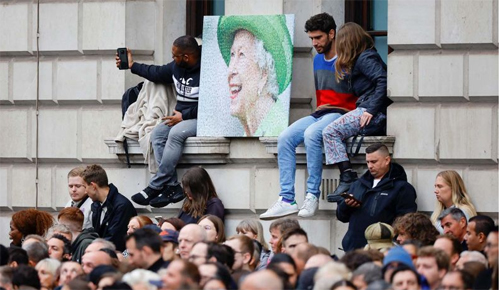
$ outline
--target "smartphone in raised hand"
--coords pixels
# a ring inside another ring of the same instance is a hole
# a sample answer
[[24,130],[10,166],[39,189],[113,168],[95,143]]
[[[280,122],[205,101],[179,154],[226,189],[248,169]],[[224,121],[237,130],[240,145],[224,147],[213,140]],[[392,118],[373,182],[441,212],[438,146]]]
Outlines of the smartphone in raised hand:
[[122,70],[129,69],[128,62],[127,49],[125,48],[118,48],[117,51],[118,56],[120,60],[119,69]]

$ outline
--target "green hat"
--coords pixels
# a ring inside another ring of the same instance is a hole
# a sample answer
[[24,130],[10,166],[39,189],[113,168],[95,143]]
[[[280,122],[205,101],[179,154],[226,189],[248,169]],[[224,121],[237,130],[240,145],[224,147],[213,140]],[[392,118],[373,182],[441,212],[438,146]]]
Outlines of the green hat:
[[293,46],[287,26],[286,27],[285,15],[253,15],[249,16],[221,16],[219,20],[217,33],[219,48],[225,62],[229,67],[230,59],[230,53],[236,31],[240,30],[244,30],[248,31],[263,42],[265,50],[271,54],[274,60],[275,64],[277,80],[280,94],[286,89],[290,82],[292,77],[292,62]]

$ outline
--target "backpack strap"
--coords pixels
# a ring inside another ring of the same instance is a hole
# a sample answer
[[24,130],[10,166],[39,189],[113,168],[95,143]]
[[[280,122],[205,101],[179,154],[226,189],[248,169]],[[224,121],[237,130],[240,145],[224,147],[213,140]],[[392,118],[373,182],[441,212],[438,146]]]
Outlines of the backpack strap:
[[131,168],[129,152],[128,151],[128,147],[127,138],[124,138],[123,142],[123,146],[125,153],[127,163],[127,167],[130,168]]
[[[360,132],[354,136],[353,137],[351,145],[348,151],[349,151],[348,154],[351,158],[357,155],[358,155],[359,152],[365,136],[364,130],[362,128],[361,132]],[[356,148],[353,153],[353,149],[356,144]],[[357,140],[359,136],[359,141],[357,141]]]

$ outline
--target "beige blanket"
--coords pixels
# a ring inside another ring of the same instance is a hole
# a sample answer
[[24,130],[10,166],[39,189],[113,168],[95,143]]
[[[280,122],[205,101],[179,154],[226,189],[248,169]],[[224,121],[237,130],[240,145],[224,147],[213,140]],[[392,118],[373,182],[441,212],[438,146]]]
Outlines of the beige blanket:
[[166,85],[145,80],[144,84],[138,96],[138,100],[128,108],[121,125],[121,129],[118,135],[115,139],[116,142],[123,142],[125,138],[138,140],[142,152],[145,159],[144,163],[149,165],[148,168],[151,173],[156,173],[158,166],[155,160],[150,140],[151,132],[156,125],[162,121],[161,118],[168,115],[171,115],[175,107],[176,101],[175,91],[172,85]]

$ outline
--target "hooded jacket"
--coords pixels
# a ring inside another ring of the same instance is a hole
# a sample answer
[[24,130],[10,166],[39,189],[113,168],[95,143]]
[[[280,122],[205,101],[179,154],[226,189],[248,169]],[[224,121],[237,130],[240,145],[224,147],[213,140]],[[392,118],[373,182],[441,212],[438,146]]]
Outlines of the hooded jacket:
[[175,110],[181,112],[183,120],[193,119],[197,119],[198,109],[199,86],[200,82],[200,60],[192,67],[187,68],[179,66],[173,61],[162,66],[142,64],[134,62],[131,68],[131,72],[156,83],[161,83],[174,84],[176,92],[177,104],[176,102]]
[[413,186],[407,182],[406,174],[402,166],[396,163],[391,163],[389,171],[380,181],[375,188],[372,188],[374,178],[369,171],[365,172],[360,178],[351,185],[349,191],[354,197],[362,202],[361,206],[357,208],[349,207],[343,200],[339,203],[336,213],[338,220],[345,223],[349,222],[348,230],[343,239],[342,244],[343,248],[346,252],[364,247],[367,243],[364,233],[367,227],[373,223],[380,222],[392,224],[396,217],[412,212],[416,212],[417,208],[416,199],[416,192]]
[[349,86],[352,86],[352,90],[358,98],[356,102],[356,107],[361,107],[367,109],[367,112],[374,116],[380,112],[385,114],[387,108],[392,102],[387,96],[387,67],[376,50],[375,48],[364,50],[356,60],[349,78]]
[[71,246],[72,260],[76,262],[81,263],[81,257],[83,256],[87,246],[91,244],[93,240],[99,238],[99,235],[95,232],[93,228],[85,228],[87,229],[83,229],[83,230],[73,242]]

